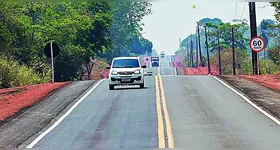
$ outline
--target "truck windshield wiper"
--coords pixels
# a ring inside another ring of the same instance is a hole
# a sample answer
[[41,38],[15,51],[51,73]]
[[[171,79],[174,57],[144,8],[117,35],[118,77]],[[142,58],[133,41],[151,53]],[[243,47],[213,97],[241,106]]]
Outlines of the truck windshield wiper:
[[114,66],[116,67],[112,67],[115,68],[136,68],[138,66]]
[[124,68],[121,66],[114,66],[116,67],[113,66],[112,68]]
[[138,66],[123,66],[123,68],[136,68]]

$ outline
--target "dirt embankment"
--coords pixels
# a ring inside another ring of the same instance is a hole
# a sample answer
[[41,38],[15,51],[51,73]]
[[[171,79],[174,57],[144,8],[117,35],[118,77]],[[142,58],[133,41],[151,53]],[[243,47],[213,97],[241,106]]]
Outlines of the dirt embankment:
[[277,74],[273,75],[239,75],[237,76],[248,80],[253,81],[260,84],[272,89],[277,90],[280,92],[280,75]]
[[[32,107],[26,107],[18,112],[14,115],[0,122],[0,148],[14,148],[19,146],[24,147],[37,137],[41,133],[38,132],[46,129],[59,118],[77,101],[82,97],[84,92],[89,91],[90,87],[94,86],[95,81],[92,80],[88,81],[83,81],[73,82],[65,87],[66,83],[48,84],[45,86],[32,86],[30,89],[28,86],[25,93],[17,96],[13,101],[22,100],[14,104],[14,106],[19,106],[23,107],[24,105],[19,102],[25,101],[29,99],[28,96],[32,97],[39,94],[41,96],[42,92],[48,93],[52,88],[57,87],[64,87],[59,90],[40,100],[34,105],[33,103]],[[29,103],[32,103],[34,99],[30,99]],[[26,91],[30,94],[25,95]],[[23,99],[19,98],[22,96]]]
[[[184,71],[185,75],[205,75],[209,74],[208,72],[208,68],[206,65],[205,67],[189,68],[184,68]],[[218,68],[213,65],[211,66],[210,67],[210,71],[212,75],[219,75],[219,73]]]
[[62,82],[60,83],[54,83],[42,84],[25,86],[12,88],[4,89],[0,89],[0,121],[5,119],[11,116],[20,110],[24,108],[32,105],[48,95],[48,94],[65,86],[71,83],[69,82]]
[[[5,119],[11,116],[22,109],[33,105],[54,91],[56,91],[67,85],[71,83],[72,82],[63,82],[57,83],[40,84],[12,88],[4,89],[0,89],[0,121]],[[100,59],[98,59],[94,61],[94,65],[90,78],[92,80],[97,80],[105,78],[107,78],[109,74],[109,70],[106,69],[107,64],[105,60]],[[84,75],[84,80],[87,80],[87,74]]]

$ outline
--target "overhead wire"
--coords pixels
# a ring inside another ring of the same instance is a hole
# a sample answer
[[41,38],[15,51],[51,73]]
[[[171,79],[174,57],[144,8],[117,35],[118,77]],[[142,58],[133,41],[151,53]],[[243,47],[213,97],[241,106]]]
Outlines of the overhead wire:
[[236,2],[235,11],[235,15],[234,19],[236,19],[237,10],[237,6],[238,2]]
[[256,7],[258,8],[257,12],[259,12],[261,10],[270,6],[271,5],[267,4],[262,6]]
[[247,2],[245,2],[242,13],[240,17],[240,21],[242,19],[245,9]]

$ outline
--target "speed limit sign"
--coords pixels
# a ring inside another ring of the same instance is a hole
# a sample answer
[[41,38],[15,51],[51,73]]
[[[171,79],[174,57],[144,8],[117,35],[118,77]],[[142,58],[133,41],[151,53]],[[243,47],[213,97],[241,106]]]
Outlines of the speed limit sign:
[[250,40],[250,48],[253,50],[251,51],[257,52],[261,52],[265,47],[265,43],[264,39],[258,36],[253,38]]

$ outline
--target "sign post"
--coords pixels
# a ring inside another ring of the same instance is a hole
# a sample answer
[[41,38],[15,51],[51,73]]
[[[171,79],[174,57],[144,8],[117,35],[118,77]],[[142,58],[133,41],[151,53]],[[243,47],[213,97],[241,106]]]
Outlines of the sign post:
[[44,51],[45,55],[50,58],[51,58],[52,74],[52,82],[54,82],[54,59],[57,55],[58,56],[60,50],[59,49],[58,45],[57,45],[51,41],[52,42],[50,42],[45,46]]
[[51,51],[51,56],[52,70],[52,82],[54,82],[54,66],[53,55],[53,51],[52,42],[50,43]]
[[[259,58],[259,51],[260,53],[263,49],[264,51],[265,46],[265,42],[264,39],[258,36],[254,37],[250,40],[250,47],[252,51],[256,53],[257,57],[258,60]],[[260,73],[259,70],[260,72],[259,68],[260,67],[259,65],[259,60],[257,66],[257,71],[258,75]]]

